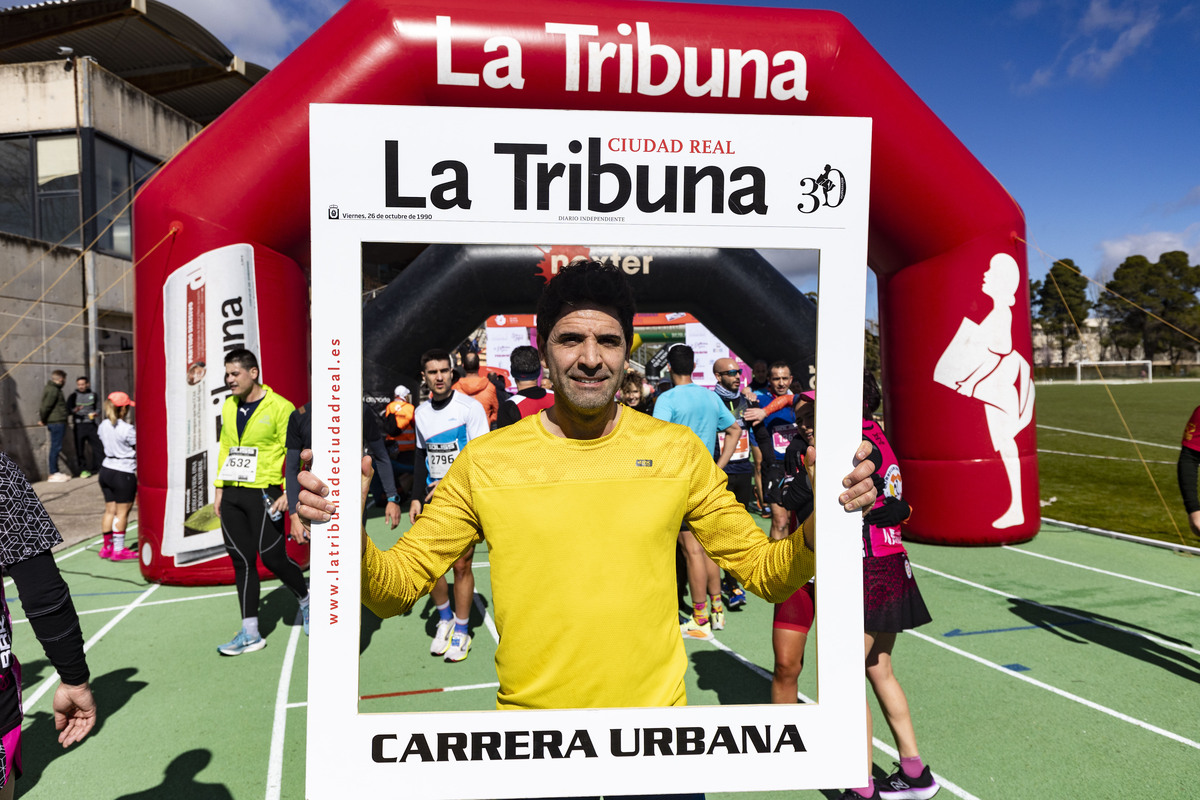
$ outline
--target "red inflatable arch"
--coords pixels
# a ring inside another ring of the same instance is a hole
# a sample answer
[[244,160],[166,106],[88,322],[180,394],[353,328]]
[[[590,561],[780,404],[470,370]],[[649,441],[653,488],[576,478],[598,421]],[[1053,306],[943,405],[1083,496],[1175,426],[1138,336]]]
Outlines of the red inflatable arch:
[[[207,273],[218,277],[252,262],[251,297],[207,297],[207,314],[228,313],[230,326],[204,350],[219,378],[222,348],[248,322],[236,316],[256,304],[264,381],[298,404],[308,399],[308,103],[397,104],[851,116],[874,118],[869,263],[878,274],[888,428],[906,476],[905,492],[914,508],[910,534],[926,541],[959,544],[1007,543],[1031,538],[1039,526],[1035,440],[1028,366],[1031,350],[1022,214],[1016,203],[844,18],[832,12],[651,3],[531,1],[512,6],[474,0],[428,3],[394,0],[353,0],[193,141],[148,184],[136,201],[136,336],[139,400],[142,570],[152,580],[188,583],[228,581],[232,575],[227,559],[202,553],[179,559],[163,546],[172,504],[186,502],[189,520],[203,502],[204,469],[185,471],[168,442],[185,435],[164,345],[175,328],[190,331],[196,297],[163,288],[187,280],[181,269],[207,253],[235,244]],[[213,424],[222,393],[212,377],[192,401],[206,426]]]

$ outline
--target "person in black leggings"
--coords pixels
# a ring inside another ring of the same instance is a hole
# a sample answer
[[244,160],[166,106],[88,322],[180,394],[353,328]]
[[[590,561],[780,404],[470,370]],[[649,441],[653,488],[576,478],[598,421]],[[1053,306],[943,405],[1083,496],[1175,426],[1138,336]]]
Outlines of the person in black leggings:
[[217,648],[222,655],[233,656],[262,649],[266,644],[258,629],[259,581],[256,560],[260,559],[298,598],[306,635],[309,628],[308,589],[301,568],[287,556],[284,526],[286,503],[281,487],[287,425],[295,406],[260,382],[257,358],[245,349],[230,350],[225,359],[226,382],[232,393],[223,406],[215,505],[218,510],[226,550],[232,561],[242,616],[242,628],[231,641]]
[[[93,729],[97,718],[96,705],[89,683],[90,674],[84,653],[84,639],[69,591],[50,550],[64,540],[20,468],[4,453],[0,452],[0,564],[15,584],[24,613],[48,660],[62,678],[53,697],[53,714],[59,742],[66,747],[84,738]],[[14,797],[15,778],[21,775],[21,667],[12,651],[13,629],[5,599],[0,594],[0,800]]]

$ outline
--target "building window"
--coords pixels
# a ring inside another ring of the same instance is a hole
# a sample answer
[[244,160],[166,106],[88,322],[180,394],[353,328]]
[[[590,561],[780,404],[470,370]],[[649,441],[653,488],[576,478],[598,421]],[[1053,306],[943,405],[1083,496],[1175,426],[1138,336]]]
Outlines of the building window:
[[47,241],[74,247],[81,247],[79,204],[79,190],[80,174],[78,143],[75,136],[40,137],[34,140],[36,145],[36,177],[37,209],[35,237]]
[[97,250],[128,258],[132,256],[131,203],[135,192],[156,167],[156,163],[125,148],[98,137],[95,141],[95,206],[97,210]]
[[80,163],[77,137],[72,135],[38,137],[20,136],[0,140],[0,230],[20,235],[74,247],[81,247],[80,216]]
[[0,140],[0,231],[30,237],[34,236],[34,218],[31,179],[30,143],[28,138],[24,138]]

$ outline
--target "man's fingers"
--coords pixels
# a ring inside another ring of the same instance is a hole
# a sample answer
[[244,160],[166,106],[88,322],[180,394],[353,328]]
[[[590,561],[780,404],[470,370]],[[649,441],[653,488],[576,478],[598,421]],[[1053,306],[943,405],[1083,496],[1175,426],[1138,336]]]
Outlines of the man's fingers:
[[302,470],[298,476],[298,480],[304,490],[315,493],[320,496],[324,496],[328,494],[328,488],[324,482],[313,473],[307,470]]
[[303,525],[312,522],[326,522],[330,520],[332,514],[336,509],[336,505],[330,502],[320,495],[306,489],[300,492],[296,510]]
[[875,472],[875,465],[868,459],[857,464],[850,474],[843,479],[843,487],[848,488],[864,480],[869,480],[870,476]]
[[877,496],[873,483],[869,477],[864,480],[854,484],[838,498],[846,511],[857,511],[873,505]]

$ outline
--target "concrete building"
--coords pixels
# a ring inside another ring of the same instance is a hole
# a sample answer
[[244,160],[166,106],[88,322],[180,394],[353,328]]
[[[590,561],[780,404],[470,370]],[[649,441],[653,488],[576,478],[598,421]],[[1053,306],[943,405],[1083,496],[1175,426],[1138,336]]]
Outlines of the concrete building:
[[[66,370],[68,395],[77,376],[88,375],[100,394],[134,387],[132,222],[130,212],[134,193],[151,174],[267,72],[241,60],[190,18],[155,0],[62,0],[0,10],[0,444],[35,481],[47,477],[48,434],[38,423],[38,404],[53,369]],[[68,433],[59,469],[73,475],[75,449]]]

